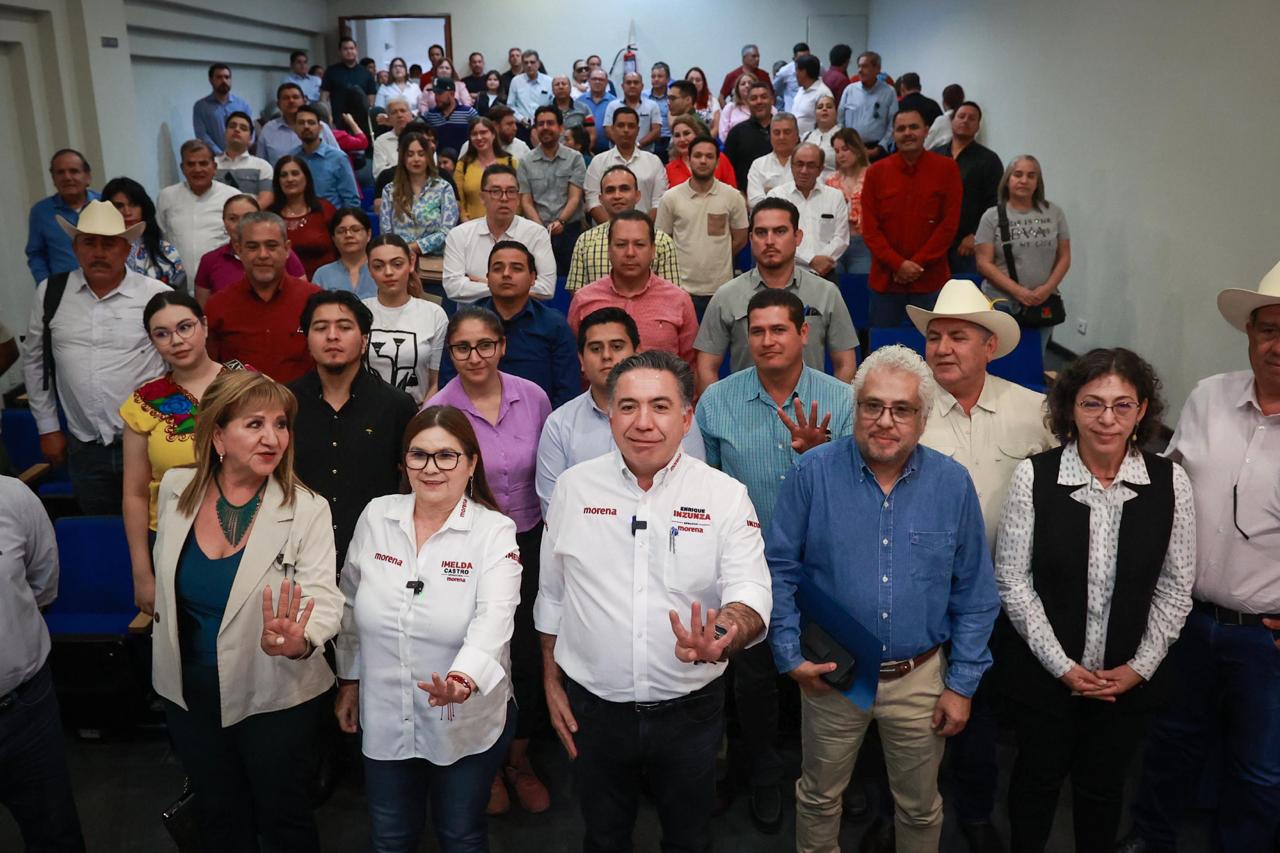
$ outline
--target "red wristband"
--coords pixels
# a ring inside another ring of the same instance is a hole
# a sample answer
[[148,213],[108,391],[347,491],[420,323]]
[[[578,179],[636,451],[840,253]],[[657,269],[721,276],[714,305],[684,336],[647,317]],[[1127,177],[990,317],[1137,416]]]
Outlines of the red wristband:
[[458,683],[467,688],[469,694],[475,690],[469,679],[458,673],[449,673],[446,677],[446,681],[450,681]]

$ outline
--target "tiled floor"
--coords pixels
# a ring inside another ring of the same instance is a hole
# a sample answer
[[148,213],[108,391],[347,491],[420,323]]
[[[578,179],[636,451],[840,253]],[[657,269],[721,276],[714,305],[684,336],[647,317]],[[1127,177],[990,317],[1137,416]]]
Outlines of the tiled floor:
[[[183,776],[168,747],[163,731],[137,731],[128,739],[72,740],[70,750],[78,804],[90,853],[166,853],[175,849],[161,824],[160,813],[178,794]],[[568,853],[581,850],[581,823],[573,797],[569,764],[558,744],[535,741],[533,756],[553,794],[553,809],[540,816],[527,815],[514,808],[511,814],[491,821],[492,850],[496,853]],[[345,775],[330,800],[317,812],[325,851],[359,851],[367,849],[366,803],[356,773]],[[715,850],[748,853],[780,852],[794,850],[794,816],[788,796],[786,820],[780,834],[769,836],[758,833],[749,820],[745,796],[737,797],[725,815],[715,819]],[[647,803],[642,809],[635,836],[637,851],[658,850],[658,826],[654,810]],[[1048,853],[1069,853],[1073,848],[1070,838],[1069,791],[1065,791]],[[1189,816],[1182,851],[1207,851],[1205,816]],[[1007,741],[1000,745],[1001,789],[996,816],[997,825],[1007,833],[1004,804],[1012,751]],[[7,812],[0,808],[0,851],[17,851],[22,848],[15,826]],[[968,847],[958,832],[952,815],[948,814],[941,850],[947,853],[963,853]],[[841,849],[853,853],[870,819],[845,821]],[[798,773],[798,740],[792,731],[784,734],[788,767],[793,776]],[[421,845],[424,852],[438,849],[430,837]]]

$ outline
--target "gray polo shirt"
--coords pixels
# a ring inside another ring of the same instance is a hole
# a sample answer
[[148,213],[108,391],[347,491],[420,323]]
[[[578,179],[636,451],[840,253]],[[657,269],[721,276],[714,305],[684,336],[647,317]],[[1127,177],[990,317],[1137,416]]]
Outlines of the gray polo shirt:
[[549,223],[557,217],[566,204],[570,184],[582,188],[585,182],[586,168],[581,153],[559,144],[554,158],[548,159],[541,147],[534,148],[519,161],[518,178],[520,193],[531,193],[540,218],[544,224]]
[[[809,326],[809,336],[804,352],[804,363],[817,371],[824,371],[826,351],[839,352],[858,348],[858,339],[848,309],[837,287],[830,282],[797,266],[788,288],[797,295],[805,306],[805,319]],[[721,286],[714,294],[708,306],[694,343],[695,350],[715,354],[723,354],[727,346],[731,349],[731,367],[734,372],[753,366],[748,344],[747,325],[747,308],[750,300],[757,291],[766,287],[757,269],[752,269]]]

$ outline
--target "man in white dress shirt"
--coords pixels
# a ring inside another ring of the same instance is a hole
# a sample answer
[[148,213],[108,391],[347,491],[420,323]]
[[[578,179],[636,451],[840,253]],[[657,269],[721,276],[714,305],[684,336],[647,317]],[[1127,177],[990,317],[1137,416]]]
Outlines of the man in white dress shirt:
[[[615,447],[608,416],[608,377],[613,367],[636,352],[640,344],[639,330],[634,319],[621,308],[612,306],[598,309],[584,317],[578,329],[577,340],[580,366],[589,386],[588,390],[551,413],[543,427],[538,447],[536,486],[544,517],[548,511],[552,493],[559,476],[574,465],[611,452]],[[695,458],[706,461],[701,432],[695,419],[682,442],[683,450]]]
[[[140,236],[144,223],[126,229],[122,216],[109,201],[91,201],[83,210],[76,226],[59,217],[58,223],[70,237],[81,269],[51,277],[38,285],[31,312],[23,362],[24,377],[44,456],[55,465],[67,460],[75,497],[86,514],[120,515],[123,483],[122,420],[118,408],[139,385],[164,373],[164,363],[148,338],[141,315],[153,295],[171,290],[165,284],[127,269],[126,262],[133,241]],[[63,290],[45,334],[44,305],[50,287]],[[59,405],[65,414],[70,437],[63,434],[58,415]]]
[[800,229],[804,236],[796,252],[795,259],[798,265],[824,277],[831,276],[838,260],[849,245],[848,204],[841,191],[818,181],[823,171],[825,155],[821,147],[812,143],[804,143],[797,147],[791,157],[790,168],[793,179],[769,191],[768,196],[786,199],[796,206],[800,215]]
[[184,143],[180,148],[181,170],[186,180],[162,189],[156,200],[156,218],[165,238],[175,245],[180,257],[190,264],[197,263],[207,253],[223,245],[228,237],[221,213],[225,202],[242,191],[214,179],[217,172],[214,153],[207,143],[193,139]]
[[795,60],[795,77],[798,87],[788,111],[796,115],[798,130],[801,137],[816,127],[816,103],[822,95],[832,96],[831,90],[821,79],[819,62],[817,56],[807,55]]
[[446,238],[442,284],[447,296],[457,302],[470,304],[491,295],[488,280],[489,255],[495,245],[502,240],[513,240],[522,244],[533,254],[538,271],[531,295],[539,299],[549,299],[554,295],[556,264],[547,229],[515,213],[521,204],[517,172],[505,164],[494,164],[486,168],[482,176],[481,187],[486,213],[484,218],[464,222],[450,230]]
[[588,850],[630,849],[642,775],[653,792],[663,830],[663,850],[707,850],[710,846],[710,821],[715,803],[715,761],[723,733],[723,674],[729,655],[761,641],[773,600],[760,526],[744,485],[682,452],[679,446],[692,421],[693,377],[686,364],[671,353],[652,350],[632,356],[614,368],[609,380],[609,420],[618,450],[566,470],[553,492],[542,548],[541,577],[533,615],[543,643],[545,688],[552,724],[574,762]]
[[1146,743],[1143,772],[1133,808],[1134,832],[1118,849],[1130,853],[1173,851],[1178,827],[1199,782],[1210,745],[1220,737],[1227,760],[1216,819],[1216,850],[1273,850],[1280,827],[1280,748],[1280,575],[1276,562],[1280,549],[1280,473],[1280,264],[1264,277],[1257,291],[1229,288],[1218,295],[1218,308],[1229,324],[1247,335],[1250,369],[1215,375],[1199,382],[1186,401],[1167,453],[1184,467],[1193,487],[1197,536],[1194,606],[1168,659],[1179,669],[1180,683],[1170,705],[1152,721]]
[[754,160],[748,170],[747,195],[748,208],[753,208],[773,189],[792,179],[790,159],[799,141],[797,122],[795,116],[786,112],[777,112],[773,117],[770,126],[770,136],[771,152]]

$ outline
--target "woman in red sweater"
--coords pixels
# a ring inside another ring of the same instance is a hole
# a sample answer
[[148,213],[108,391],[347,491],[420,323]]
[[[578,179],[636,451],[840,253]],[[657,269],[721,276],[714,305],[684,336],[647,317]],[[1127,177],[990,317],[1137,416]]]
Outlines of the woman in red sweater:
[[[672,134],[672,143],[666,168],[669,188],[689,180],[691,173],[688,163],[688,152],[690,144],[698,137],[709,135],[707,128],[696,116],[687,114],[671,118]],[[720,152],[714,176],[715,180],[737,187],[734,169],[724,154]]]
[[333,205],[316,195],[309,168],[304,160],[292,155],[285,155],[277,161],[273,178],[274,199],[271,209],[285,220],[288,230],[290,245],[302,263],[309,280],[318,268],[337,259],[338,255],[329,234],[329,223],[335,212]]

